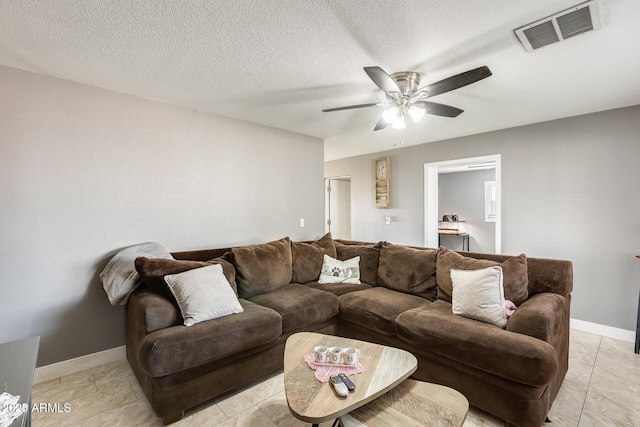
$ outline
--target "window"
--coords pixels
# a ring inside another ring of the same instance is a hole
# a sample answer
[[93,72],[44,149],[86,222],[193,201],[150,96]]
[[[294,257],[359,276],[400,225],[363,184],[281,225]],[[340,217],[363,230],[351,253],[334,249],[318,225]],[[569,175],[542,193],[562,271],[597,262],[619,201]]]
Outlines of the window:
[[495,181],[484,181],[485,197],[485,222],[496,222],[496,210],[497,212],[496,203],[497,196],[496,193],[496,186]]

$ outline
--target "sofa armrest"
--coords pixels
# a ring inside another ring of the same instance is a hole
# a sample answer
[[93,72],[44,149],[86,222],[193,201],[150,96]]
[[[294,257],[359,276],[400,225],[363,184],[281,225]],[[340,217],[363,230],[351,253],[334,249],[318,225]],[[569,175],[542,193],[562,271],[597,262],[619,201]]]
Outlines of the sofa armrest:
[[181,324],[183,320],[181,314],[176,306],[164,297],[149,289],[141,287],[131,295],[127,305],[127,328],[133,328],[144,333],[141,335],[146,335],[155,331]]
[[566,328],[568,331],[569,305],[568,298],[552,292],[546,292],[534,295],[518,307],[509,319],[506,329],[510,331],[533,337],[549,343],[557,348],[556,343],[562,337],[558,334],[564,334]]

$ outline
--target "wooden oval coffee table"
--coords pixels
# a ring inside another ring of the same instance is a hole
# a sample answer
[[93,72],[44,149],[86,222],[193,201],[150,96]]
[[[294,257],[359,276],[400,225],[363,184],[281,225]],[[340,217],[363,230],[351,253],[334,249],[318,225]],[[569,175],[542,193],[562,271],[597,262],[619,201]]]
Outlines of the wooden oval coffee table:
[[[356,409],[370,402],[389,391],[409,377],[417,369],[417,359],[410,353],[403,350],[357,340],[314,333],[301,332],[290,336],[286,342],[284,356],[284,373],[285,391],[290,412],[297,418],[303,421],[315,424],[335,419]],[[303,359],[304,355],[312,352],[317,345],[359,348],[360,352],[359,362],[366,368],[365,372],[349,377],[356,384],[356,390],[345,397],[338,397],[330,383],[321,383],[315,378],[314,372]]]

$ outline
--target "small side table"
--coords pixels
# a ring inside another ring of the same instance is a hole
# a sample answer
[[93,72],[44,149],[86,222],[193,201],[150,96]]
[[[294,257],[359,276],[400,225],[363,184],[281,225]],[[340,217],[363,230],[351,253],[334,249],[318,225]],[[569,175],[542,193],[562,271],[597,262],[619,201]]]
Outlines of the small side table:
[[471,236],[467,233],[463,233],[439,232],[438,238],[438,243],[439,247],[441,244],[441,240],[442,236],[454,236],[461,237],[462,239],[462,246],[463,246],[462,250],[465,251],[469,251],[469,236]]
[[37,336],[26,339],[0,344],[0,384],[3,388],[2,390],[14,396],[20,395],[19,404],[29,404],[29,410],[11,423],[10,426],[30,427],[31,394],[36,363],[37,359],[40,336]]

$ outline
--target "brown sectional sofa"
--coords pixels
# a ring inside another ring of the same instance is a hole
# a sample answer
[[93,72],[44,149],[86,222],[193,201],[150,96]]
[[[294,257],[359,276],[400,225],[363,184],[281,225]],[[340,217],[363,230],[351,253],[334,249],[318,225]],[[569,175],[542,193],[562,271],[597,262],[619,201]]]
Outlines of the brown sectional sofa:
[[[327,235],[315,242],[292,242],[287,238],[261,245],[174,253],[175,260],[136,259],[136,267],[145,284],[132,293],[126,308],[127,358],[155,412],[168,424],[181,418],[185,410],[213,397],[282,368],[284,345],[288,336],[298,331],[311,331],[354,338],[402,348],[413,353],[418,359],[417,379],[446,385],[461,391],[472,404],[519,427],[541,426],[561,385],[568,367],[569,313],[572,284],[572,265],[566,261],[484,254],[462,253],[465,257],[449,251],[393,245],[385,242],[373,243],[333,240]],[[162,283],[163,274],[172,274],[219,262],[231,286],[236,290],[244,312],[198,323],[189,327],[183,326],[180,310]],[[505,294],[520,306],[508,321],[506,329],[453,314],[447,279],[449,268],[476,269],[499,264],[504,268]],[[361,284],[322,284],[317,282],[324,254],[343,260],[360,256]]]

